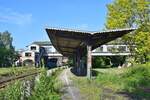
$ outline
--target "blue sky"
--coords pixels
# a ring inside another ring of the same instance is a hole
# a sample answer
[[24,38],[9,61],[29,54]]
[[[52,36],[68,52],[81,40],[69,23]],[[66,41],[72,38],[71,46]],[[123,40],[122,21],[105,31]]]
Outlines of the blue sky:
[[49,27],[64,28],[74,29],[92,31],[98,31],[103,30],[106,19],[107,9],[106,5],[112,2],[112,0],[0,0],[0,32],[7,30],[12,34],[13,40],[13,44],[17,50],[18,49],[23,48],[34,41],[40,41],[45,40],[43,41],[49,40],[47,34],[45,30],[45,28]]

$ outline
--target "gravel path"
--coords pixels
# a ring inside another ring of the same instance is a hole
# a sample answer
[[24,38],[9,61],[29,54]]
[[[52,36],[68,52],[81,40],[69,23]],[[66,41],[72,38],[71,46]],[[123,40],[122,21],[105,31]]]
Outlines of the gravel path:
[[62,81],[64,85],[64,86],[61,90],[62,94],[63,92],[62,99],[63,100],[81,100],[80,95],[79,89],[78,89],[72,85],[72,81],[70,80],[71,74],[70,69],[66,69],[61,73],[60,78]]

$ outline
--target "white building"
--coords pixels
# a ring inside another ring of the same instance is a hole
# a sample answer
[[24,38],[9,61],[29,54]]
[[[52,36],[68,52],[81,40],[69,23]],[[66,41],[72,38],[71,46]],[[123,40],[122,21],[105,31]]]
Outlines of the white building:
[[64,64],[66,60],[66,57],[63,57],[60,53],[59,54],[56,50],[51,43],[52,42],[46,41],[36,41],[38,42],[33,42],[33,43],[27,46],[27,50],[21,51],[20,54],[20,58],[19,60],[22,65],[38,66],[43,64],[44,65],[47,67],[49,67],[60,66]]

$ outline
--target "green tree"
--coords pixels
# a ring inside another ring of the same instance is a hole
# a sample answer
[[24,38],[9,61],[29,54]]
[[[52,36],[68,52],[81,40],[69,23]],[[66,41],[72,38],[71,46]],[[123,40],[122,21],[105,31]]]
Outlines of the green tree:
[[93,57],[92,61],[93,61],[92,65],[94,68],[98,68],[109,67],[111,66],[111,59],[108,57],[101,57],[95,56],[97,57]]
[[10,33],[7,31],[0,33],[0,66],[2,67],[11,66],[15,59],[16,55],[14,48],[12,45],[12,40],[13,40]]
[[122,38],[121,41],[123,41],[126,43],[131,44],[135,44],[136,46],[136,48],[132,51],[134,51],[136,60],[142,63],[147,61],[149,60],[150,48],[150,42],[149,44],[150,38],[150,28],[149,30],[150,24],[150,0],[116,0],[107,6],[108,10],[108,12],[106,26],[107,29],[127,28],[134,27],[138,27],[138,29],[133,33],[127,35]]

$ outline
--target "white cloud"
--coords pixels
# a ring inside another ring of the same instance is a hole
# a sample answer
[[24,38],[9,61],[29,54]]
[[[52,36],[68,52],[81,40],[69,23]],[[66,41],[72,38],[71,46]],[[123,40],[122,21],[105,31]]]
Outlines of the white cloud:
[[32,14],[26,14],[20,13],[16,11],[11,10],[13,9],[8,8],[4,8],[0,7],[0,22],[6,23],[10,23],[19,25],[23,25],[31,23],[32,19]]

